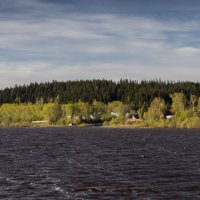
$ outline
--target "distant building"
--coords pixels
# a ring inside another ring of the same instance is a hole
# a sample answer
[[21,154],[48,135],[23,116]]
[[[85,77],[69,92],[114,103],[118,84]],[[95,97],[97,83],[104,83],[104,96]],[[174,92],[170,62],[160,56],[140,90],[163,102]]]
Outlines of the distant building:
[[102,115],[100,114],[91,114],[90,117],[92,119],[101,119],[102,117]]
[[139,119],[139,114],[138,113],[134,113],[132,117],[132,119]]
[[174,115],[166,115],[165,118],[168,119],[173,119],[174,117]]
[[115,112],[111,112],[111,116],[119,117],[119,113]]

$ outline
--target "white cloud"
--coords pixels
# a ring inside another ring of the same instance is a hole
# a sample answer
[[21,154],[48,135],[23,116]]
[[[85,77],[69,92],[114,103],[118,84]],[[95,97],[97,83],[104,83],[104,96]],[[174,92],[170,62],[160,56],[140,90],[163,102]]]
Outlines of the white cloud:
[[[181,63],[177,62],[167,62],[155,64],[141,63],[125,63],[121,62],[109,63],[95,63],[73,64],[55,65],[47,63],[37,62],[29,63],[20,63],[16,64],[8,63],[0,63],[0,70],[1,80],[0,87],[3,88],[7,86],[13,86],[16,84],[27,84],[31,82],[42,82],[55,80],[62,81],[70,80],[91,79],[112,79],[116,81],[120,80],[122,78],[137,80],[152,79],[173,80],[184,80],[197,81],[199,80],[200,68],[194,64],[189,66],[184,59]],[[176,55],[172,58],[175,59]],[[180,67],[178,66],[183,65]]]
[[190,57],[194,57],[198,56],[199,58],[200,54],[200,49],[191,47],[180,47],[182,48],[178,48],[174,49],[174,52],[178,54],[180,56],[186,57],[184,56]]
[[32,20],[28,19],[13,19],[5,20],[0,18],[0,55],[5,55],[0,57],[0,66],[1,86],[27,83],[33,81],[38,81],[76,79],[107,78],[117,80],[121,78],[144,79],[161,78],[165,79],[198,80],[199,68],[199,61],[200,49],[185,43],[199,39],[192,32],[199,31],[200,23],[198,20],[190,20],[180,23],[180,20],[168,21],[142,17],[124,15],[92,14],[80,14],[79,16],[69,13],[52,18],[36,19]]
[[19,48],[26,45],[31,47],[36,42],[45,42],[47,46],[51,44],[51,40],[57,40],[57,45],[58,47],[63,40],[71,40],[75,45],[82,40],[89,40],[89,43],[95,39],[96,44],[100,44],[103,40],[104,43],[109,42],[120,42],[126,44],[140,41],[147,43],[153,41],[156,46],[157,40],[160,41],[166,40],[166,32],[180,32],[187,37],[187,32],[194,30],[199,27],[200,23],[194,22],[185,22],[184,24],[180,24],[177,22],[160,21],[156,20],[131,16],[101,15],[82,15],[78,17],[70,14],[68,15],[64,15],[64,18],[59,18],[55,19],[31,21],[29,20],[0,20],[1,31],[0,32],[1,38],[0,45],[12,48]]

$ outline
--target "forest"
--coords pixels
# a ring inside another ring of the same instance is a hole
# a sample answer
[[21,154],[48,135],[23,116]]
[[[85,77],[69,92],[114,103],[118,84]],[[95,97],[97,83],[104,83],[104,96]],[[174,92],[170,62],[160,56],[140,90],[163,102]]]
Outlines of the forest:
[[35,104],[39,102],[42,103],[52,103],[56,101],[61,104],[76,103],[80,101],[89,103],[90,104],[95,100],[107,104],[113,101],[120,101],[125,104],[130,104],[135,111],[142,107],[146,110],[150,105],[151,102],[157,97],[163,98],[165,102],[169,107],[172,102],[170,95],[176,92],[183,93],[186,98],[186,105],[190,104],[190,96],[193,95],[200,96],[200,83],[188,82],[177,82],[169,81],[153,80],[145,81],[121,80],[117,82],[110,80],[81,80],[79,81],[73,81],[59,82],[55,81],[43,83],[32,83],[28,85],[18,86],[7,88],[0,90],[0,104],[11,103],[30,103]]
[[28,85],[20,86],[16,86],[12,88],[6,88],[0,91],[0,126],[44,126],[99,125],[107,126],[140,127],[175,128],[200,128],[200,84],[191,82],[164,82],[159,80],[151,81],[137,81],[123,80],[116,82],[109,80],[90,80],[86,81],[74,81],[60,82],[54,81],[50,83],[32,83]]

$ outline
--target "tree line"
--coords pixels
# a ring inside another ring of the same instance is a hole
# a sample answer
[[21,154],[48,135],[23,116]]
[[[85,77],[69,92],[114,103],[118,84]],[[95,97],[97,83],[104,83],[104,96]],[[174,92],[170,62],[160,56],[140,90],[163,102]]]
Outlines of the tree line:
[[10,103],[8,104],[17,103],[30,103],[34,104],[41,103],[54,103],[56,102],[62,104],[76,103],[80,101],[89,103],[90,105],[94,100],[107,104],[114,101],[120,101],[125,104],[130,104],[136,111],[140,108],[147,110],[153,100],[157,97],[164,99],[165,103],[169,108],[172,103],[170,95],[176,92],[182,93],[186,98],[186,104],[189,105],[190,103],[190,96],[193,95],[200,96],[200,83],[188,82],[179,82],[167,81],[155,80],[145,81],[121,80],[117,82],[110,80],[81,80],[79,81],[73,81],[59,82],[55,81],[42,83],[32,83],[28,85],[18,86],[7,88],[0,90],[0,104]]

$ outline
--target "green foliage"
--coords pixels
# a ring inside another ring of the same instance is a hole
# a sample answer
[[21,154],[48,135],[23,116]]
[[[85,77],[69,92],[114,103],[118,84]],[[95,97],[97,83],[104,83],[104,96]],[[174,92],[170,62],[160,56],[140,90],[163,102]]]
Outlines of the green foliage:
[[[147,127],[170,128],[200,128],[200,111],[200,98],[195,95],[190,95],[188,100],[184,94],[179,92],[171,95],[171,104],[166,105],[165,101],[162,97],[157,97],[152,100],[148,108],[144,109],[144,104],[138,109],[140,118],[144,112],[144,120],[139,119],[138,121],[129,117],[126,113],[136,113],[133,109],[135,103],[127,104],[120,101],[114,101],[107,104],[95,100],[90,103],[88,102],[79,101],[75,103],[59,104],[60,98],[58,95],[56,101],[54,98],[54,103],[47,103],[43,104],[43,99],[38,99],[36,104],[28,103],[21,103],[19,102],[11,104],[2,104],[0,107],[0,126],[8,126],[12,125],[17,126],[29,126],[33,124],[33,122],[48,121],[50,125],[65,125],[74,124],[78,125],[88,123],[102,123],[107,125],[116,126],[120,125],[122,126],[126,125],[134,127]],[[174,114],[174,117],[170,119],[165,118],[166,113],[170,113],[171,107]],[[101,116],[95,119],[95,115]]]
[[198,99],[197,109],[200,113],[200,96]]
[[108,111],[109,113],[113,112],[115,113],[120,117],[126,116],[125,115],[126,113],[130,111],[130,106],[126,105],[125,106],[122,102],[118,101],[114,101],[108,104]]
[[61,106],[59,104],[55,103],[56,104],[52,103],[47,103],[49,104],[45,104],[43,108],[43,111],[44,119],[49,121],[50,124],[56,124],[60,119],[62,115],[61,108]]
[[191,117],[188,121],[187,128],[200,128],[200,118],[198,116],[195,116]]
[[166,105],[164,99],[156,97],[151,103],[147,113],[146,114],[145,118],[147,119],[158,120],[159,120],[164,117],[164,113],[166,109]]
[[19,123],[22,124],[31,124],[31,122],[36,120],[40,120],[42,119],[42,115],[41,110],[42,112],[43,105],[21,104],[5,104],[0,107],[0,120],[1,124],[3,124],[7,125]]
[[195,108],[197,100],[198,100],[196,95],[191,95],[190,98],[190,102],[192,106],[193,111],[195,111]]
[[99,102],[95,100],[94,102],[93,100],[93,103],[91,107],[91,112],[95,114],[101,114],[101,115],[105,114],[107,110],[106,111],[107,107],[103,102]]
[[83,102],[79,101],[79,102],[75,104],[75,105],[77,109],[77,114],[76,112],[77,115],[82,117],[87,118],[90,112],[90,108],[88,103]]
[[111,125],[121,125],[119,124],[124,125],[125,125],[126,119],[125,117],[113,117],[109,123]]
[[182,93],[173,93],[175,94],[171,94],[170,96],[172,99],[172,112],[176,113],[183,112],[185,110],[186,106],[186,98],[184,94]]

